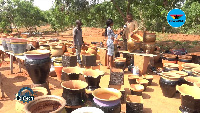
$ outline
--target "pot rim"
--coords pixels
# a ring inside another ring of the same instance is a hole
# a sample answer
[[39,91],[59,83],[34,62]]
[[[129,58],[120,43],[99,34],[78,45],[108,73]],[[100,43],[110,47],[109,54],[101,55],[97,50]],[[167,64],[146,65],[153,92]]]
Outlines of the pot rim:
[[[121,92],[116,89],[112,88],[97,88],[99,89],[95,89],[92,93],[92,94],[94,97],[95,98],[99,100],[108,101],[114,101],[120,99],[122,95]],[[96,94],[99,92],[104,92],[115,93],[115,97],[116,96],[118,97],[114,99],[102,99],[96,96]]]
[[33,51],[28,51],[23,54],[28,55],[37,55],[37,56],[46,54],[50,54],[50,51],[48,50],[31,50]]
[[[139,103],[143,104],[144,103],[143,100],[142,96],[132,95],[127,95],[126,100],[126,102],[133,103]],[[129,97],[134,97],[134,99],[137,98],[141,101],[139,102],[131,102],[130,99],[128,100]]]
[[136,82],[139,84],[148,84],[150,82],[148,80],[143,78],[138,78],[140,79],[136,79]]
[[[84,77],[88,77],[99,78],[97,77],[102,76],[106,73],[102,71],[101,71],[98,69],[92,70],[94,69],[84,69],[82,73],[84,76]],[[87,73],[88,71],[92,71],[92,73],[95,73],[95,76],[88,75]]]
[[128,79],[138,79],[140,77],[137,75],[128,75]]
[[169,71],[169,72],[174,73],[178,75],[181,75],[181,77],[187,76],[188,74],[188,73],[181,71],[171,70],[173,71]]
[[148,75],[146,74],[141,76],[144,78],[149,79],[153,79],[153,75]]
[[[195,99],[200,99],[200,94],[199,96],[200,92],[200,88],[194,86],[190,86],[186,84],[181,84],[183,85],[179,86],[177,84],[176,89],[182,94],[180,95],[187,96],[188,95],[193,97]],[[190,91],[186,92],[186,89],[190,89]]]
[[200,67],[196,67],[198,68],[194,68],[193,67],[192,72],[199,73],[200,73]]
[[[72,90],[76,91],[74,90],[78,90],[85,89],[88,85],[89,84],[81,80],[68,80],[70,81],[65,81],[61,83],[61,86],[66,89]],[[63,84],[69,82],[76,82],[74,81],[78,81],[85,84],[82,85],[86,85],[82,88],[80,89],[73,89],[65,87]]]
[[27,113],[31,113],[29,110],[29,108],[33,105],[38,103],[39,102],[46,101],[48,99],[49,100],[56,101],[61,104],[61,108],[60,106],[57,110],[53,111],[53,112],[57,113],[56,112],[60,111],[64,108],[66,104],[66,100],[62,97],[54,95],[43,95],[45,96],[40,96],[35,98],[34,100],[27,104],[26,104],[24,108],[25,108],[25,112]]
[[[135,91],[140,92],[144,91],[144,86],[140,84],[131,84],[130,86],[130,90],[131,90]],[[135,87],[138,86],[137,88]],[[138,87],[139,87],[139,88],[138,89]]]
[[[193,77],[193,76],[188,76],[183,78],[184,78],[187,82],[194,83],[194,82],[200,82],[200,77]],[[192,79],[190,80],[190,79]],[[192,81],[191,81],[192,80]]]
[[[83,74],[84,68],[82,68],[75,66],[77,67],[63,67],[63,69],[62,69],[64,73],[69,74]],[[71,70],[68,71],[72,71],[72,72],[67,73],[66,71],[69,69],[75,69],[75,71],[74,72]],[[77,71],[78,69],[78,73]]]

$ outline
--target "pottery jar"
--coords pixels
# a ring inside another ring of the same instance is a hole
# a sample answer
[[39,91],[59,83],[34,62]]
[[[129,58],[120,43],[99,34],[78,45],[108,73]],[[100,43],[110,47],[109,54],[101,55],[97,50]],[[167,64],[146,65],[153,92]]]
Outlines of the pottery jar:
[[62,54],[62,63],[63,67],[73,67],[77,66],[77,58],[75,54],[74,56],[74,54],[69,52],[65,52],[63,56]]
[[24,39],[20,39],[16,38],[17,39],[12,39],[10,40],[11,44],[11,46],[12,50],[15,55],[23,55],[24,53],[25,51],[26,53],[27,42],[28,41]]
[[30,39],[29,41],[28,39],[28,44],[32,44],[35,48],[38,48],[39,44],[36,40],[32,39]]
[[155,42],[156,38],[156,33],[144,33],[144,37],[143,41],[146,42]]
[[142,75],[143,78],[148,80],[149,82],[148,81],[148,86],[150,86],[152,82],[153,78],[153,75]]
[[126,97],[125,92],[124,85],[109,85],[109,88],[113,88],[116,89],[121,92],[122,96],[121,97],[121,104],[124,104],[126,101]]
[[6,42],[6,38],[1,38],[2,40],[2,44],[4,51],[8,51],[8,48]]
[[126,113],[135,113],[135,112],[139,113],[143,113],[143,100],[142,96],[132,95],[128,95],[126,99]]
[[28,113],[39,113],[43,112],[48,113],[46,112],[50,113],[48,112],[55,113],[66,113],[65,106],[66,102],[64,98],[58,96],[52,95],[46,95],[44,96],[36,97],[34,100],[27,104],[26,104],[25,108],[25,112]]
[[140,84],[144,86],[144,91],[145,91],[147,86],[148,86],[149,81],[148,80],[143,78],[144,79],[138,78],[140,79],[136,79],[136,81],[139,85]]
[[42,50],[50,50],[50,48],[49,44],[43,43],[39,45],[41,46],[39,48]]
[[83,54],[82,57],[82,65],[85,66],[96,66],[97,65],[96,62],[96,55],[95,54],[85,53],[87,54]]
[[181,107],[182,111],[189,113],[199,113],[200,111],[200,94],[199,96],[200,92],[200,88],[194,86],[190,86],[186,84],[184,84],[180,86],[177,86],[177,90],[181,93]]
[[109,85],[124,85],[124,71],[122,69],[112,68],[110,70],[110,78]]
[[182,68],[182,64],[187,63],[192,63],[192,57],[191,56],[181,55],[180,57],[179,55],[178,62],[179,66],[179,70],[182,70],[183,66]]
[[178,83],[180,76],[174,73],[171,73],[170,72],[166,73],[164,75],[164,72],[160,78],[159,82],[162,92],[165,97],[171,98],[175,95],[176,91],[176,85],[178,85],[179,81]]
[[167,64],[169,63],[165,63],[164,68],[164,72],[172,71],[173,70],[177,70],[178,72],[179,68],[179,65],[177,64],[171,64],[171,62],[168,66]]
[[72,113],[104,113],[101,109],[94,107],[82,107],[80,108],[79,108],[71,112]]
[[115,68],[117,68],[125,70],[126,66],[126,59],[117,59],[113,62],[115,63]]
[[63,52],[62,46],[56,46],[51,48],[51,52],[52,56],[57,57],[62,56],[64,51]]
[[136,84],[136,82],[137,84],[136,79],[139,79],[139,76],[137,75],[128,75],[129,84]]
[[[48,93],[46,88],[42,87],[34,87],[36,88],[31,88],[35,94],[34,97],[35,98],[40,96],[47,95],[47,93]],[[15,106],[15,108],[17,113],[21,113],[24,112],[24,106],[27,104],[22,102],[23,101],[18,101],[17,99]],[[23,92],[22,90],[22,95],[23,95],[27,92],[29,92],[29,90],[24,90]],[[17,93],[16,96],[19,96]]]
[[62,62],[62,57],[57,57],[59,58],[55,58],[54,61],[54,67],[57,77],[58,80],[61,81],[62,69],[63,69]]
[[176,55],[168,54],[164,54],[162,58],[163,67],[165,63],[175,63],[176,65],[177,61],[177,57],[176,59],[177,56]]
[[63,73],[61,78],[62,78],[63,81],[68,80],[78,80],[80,75],[83,73],[84,69],[85,68],[73,67],[63,67],[63,72],[65,73]]
[[92,90],[94,90],[101,87],[99,85],[101,77],[104,75],[104,72],[99,70],[85,69],[83,72],[84,78],[85,76],[86,81],[88,84],[88,85],[87,89]]
[[185,71],[180,71],[172,70],[174,71],[170,71],[170,73],[174,73],[180,76],[178,85],[180,85],[188,83],[184,78],[184,77],[188,76],[188,73],[184,72]]
[[34,84],[41,84],[46,83],[47,79],[49,75],[51,64],[50,51],[48,50],[31,50],[33,51],[29,51],[25,53],[25,57],[26,57],[25,61],[25,65],[26,69],[28,72],[28,73]]
[[80,80],[69,80],[71,81],[66,81],[61,83],[61,85],[63,88],[63,92],[62,96],[66,101],[66,106],[76,106],[83,105],[86,101],[87,97],[86,99],[86,95],[85,88],[89,85],[85,82]]
[[131,84],[130,86],[131,94],[133,95],[142,96],[142,92],[144,91],[144,86],[140,84]]
[[139,41],[137,42],[133,40],[135,39],[130,38],[129,40],[128,38],[127,44],[127,48],[129,52],[133,52],[139,48],[141,47],[141,42]]
[[94,100],[94,107],[96,107],[102,110],[103,111],[105,112],[103,113],[118,113],[122,110],[121,109],[120,99],[122,95],[121,92],[116,89],[112,88],[99,88],[95,90],[94,90],[92,94],[94,97],[93,102]]

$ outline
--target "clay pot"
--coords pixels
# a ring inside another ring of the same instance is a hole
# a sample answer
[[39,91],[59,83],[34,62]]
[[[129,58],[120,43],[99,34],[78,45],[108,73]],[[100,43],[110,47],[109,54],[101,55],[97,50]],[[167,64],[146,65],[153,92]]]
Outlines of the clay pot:
[[88,53],[92,54],[97,55],[97,52],[95,48],[90,48],[87,50],[87,54]]
[[143,113],[143,100],[142,96],[132,95],[128,95],[126,99],[126,113],[135,113],[135,112],[139,113]]
[[112,88],[97,88],[99,89],[94,90],[92,94],[94,97],[93,102],[94,100],[94,106],[101,109],[103,111],[105,112],[103,113],[118,113],[122,110],[121,109],[120,99],[122,95],[121,92],[116,89]]
[[[48,93],[46,88],[42,87],[34,87],[36,88],[32,88],[33,92],[35,93],[34,98],[45,95],[47,95],[47,93]],[[17,113],[21,113],[24,112],[25,107],[24,109],[24,107],[26,104],[27,103],[23,103],[22,101],[16,101],[15,108]],[[23,96],[26,92],[29,92],[29,90],[24,90],[22,93]],[[20,96],[18,94],[15,96]]]
[[122,69],[112,68],[110,70],[110,78],[109,85],[124,85],[124,71]]
[[124,70],[126,66],[126,59],[117,59],[113,62],[115,63],[115,68],[123,69]]
[[159,51],[155,51],[154,54],[158,56],[154,56],[154,61],[156,64],[159,60],[161,55]]
[[25,61],[25,65],[26,69],[28,72],[28,73],[34,84],[41,84],[46,83],[46,81],[49,75],[51,64],[50,51],[48,50],[31,50],[33,51],[29,51],[25,53],[26,58]]
[[156,33],[144,33],[144,37],[143,41],[146,42],[155,42],[156,38]]
[[193,82],[194,86],[200,88],[200,82],[194,82],[194,84]]
[[[155,42],[150,42],[152,43],[144,43],[144,49],[143,47],[144,52],[148,53],[149,54],[153,54],[153,53],[155,50]],[[147,52],[148,51],[150,52]]]
[[139,85],[140,84],[144,86],[144,91],[145,91],[147,86],[148,86],[149,81],[146,79],[142,79],[138,78],[140,79],[136,79],[136,81]]
[[113,88],[116,89],[122,93],[121,102],[121,104],[124,104],[126,100],[125,99],[126,95],[125,94],[125,90],[123,86],[124,85],[109,85],[109,88]]
[[173,70],[177,70],[178,72],[179,68],[178,69],[179,65],[177,64],[170,64],[172,63],[168,64],[168,63],[164,65],[164,72],[172,71]]
[[26,104],[25,108],[25,112],[28,113],[38,113],[45,112],[60,113],[66,113],[65,108],[65,106],[66,102],[64,98],[58,96],[50,95],[44,95],[46,96],[41,96],[36,98],[32,101],[30,103]]
[[28,44],[32,44],[35,48],[38,48],[38,42],[36,40],[30,39],[32,40],[28,40]]
[[131,37],[130,39],[128,39],[127,43],[127,47],[129,52],[133,52],[138,49],[140,48],[141,44],[140,40],[139,42],[134,41]]
[[59,58],[55,58],[54,61],[54,66],[62,66],[62,57],[57,57]]
[[40,47],[41,50],[50,50],[50,46],[47,44],[41,44]]
[[153,76],[151,75],[142,75],[143,78],[149,81],[148,84],[148,86],[150,86],[152,82],[153,78]]
[[162,78],[161,76],[159,82],[163,95],[166,97],[171,98],[175,95],[176,91],[176,85],[178,85],[179,81],[179,80],[181,76],[174,73],[166,72],[167,73],[162,73]]
[[62,48],[62,46],[56,46],[51,48],[51,52],[52,56],[57,57],[61,56],[62,54],[63,56],[63,52],[64,52]]
[[177,90],[181,93],[181,105],[182,111],[192,113],[196,113],[200,112],[200,106],[199,108],[200,104],[200,88],[194,86],[190,86],[186,84],[184,84],[180,86],[177,86]]
[[12,39],[10,40],[11,44],[11,46],[12,50],[15,55],[23,55],[24,52],[26,52],[27,42],[28,41],[23,39],[19,39],[15,38],[17,39]]
[[72,113],[104,113],[101,109],[94,107],[82,107],[80,108],[79,108],[71,112]]
[[144,86],[140,84],[131,84],[130,86],[131,94],[133,95],[142,96],[142,92],[144,91]]
[[188,83],[188,85],[193,86],[193,83],[198,82],[200,82],[200,77],[186,76],[188,77],[184,77],[184,78]]
[[72,54],[73,53],[65,52],[63,56],[62,57],[62,63],[63,67],[73,67],[77,66],[77,56]]
[[66,81],[61,83],[61,85],[63,88],[63,93],[62,95],[63,97],[66,101],[66,105],[69,106],[76,106],[83,105],[85,103],[86,99],[86,95],[85,88],[89,85],[85,82],[80,80],[69,80],[71,81]]
[[165,63],[175,63],[176,65],[177,62],[176,55],[168,54],[163,54],[162,59],[163,67]]
[[200,67],[200,65],[199,64],[189,63],[184,63],[186,64],[182,64],[183,69],[189,69],[192,70],[190,69],[195,68]]
[[105,74],[103,73],[105,72],[98,70],[87,69],[83,71],[83,74],[85,78],[87,83],[88,83],[88,85],[87,89],[92,90],[94,90],[101,87],[99,85],[101,77]]
[[68,79],[71,80],[78,80],[79,79],[79,75],[82,74],[84,69],[83,68],[75,67],[64,67],[63,70],[64,73],[62,75],[62,80],[64,80],[64,81]]
[[137,75],[128,75],[129,84],[136,84],[136,82],[137,84],[136,79],[139,79],[139,76]]
[[57,77],[58,80],[61,81],[61,78],[63,66],[54,66],[54,67]]

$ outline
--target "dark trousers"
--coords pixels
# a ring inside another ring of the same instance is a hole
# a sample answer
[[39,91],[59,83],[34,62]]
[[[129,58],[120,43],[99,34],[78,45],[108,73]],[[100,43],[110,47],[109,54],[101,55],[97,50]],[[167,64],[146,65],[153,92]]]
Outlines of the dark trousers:
[[126,50],[128,50],[127,47],[127,39],[124,39],[124,50],[128,51]]

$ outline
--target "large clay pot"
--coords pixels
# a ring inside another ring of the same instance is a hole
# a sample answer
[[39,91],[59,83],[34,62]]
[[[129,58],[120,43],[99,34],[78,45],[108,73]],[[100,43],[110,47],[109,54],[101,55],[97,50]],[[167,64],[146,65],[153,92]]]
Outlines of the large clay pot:
[[101,109],[103,111],[105,112],[103,113],[118,113],[122,110],[121,109],[120,99],[122,95],[121,92],[116,89],[112,88],[97,88],[99,89],[94,90],[92,94],[94,97],[93,102],[94,100],[94,106]]
[[177,90],[181,93],[181,110],[182,112],[193,113],[199,113],[200,111],[200,106],[199,108],[200,104],[200,88],[194,86],[190,86],[186,84],[184,84],[180,86],[177,86]]
[[84,69],[83,68],[75,67],[64,67],[63,69],[62,78],[63,82],[64,81],[68,79],[69,80],[78,80],[79,79],[79,75],[81,75],[82,74]]
[[113,62],[115,63],[115,68],[123,69],[123,71],[126,67],[126,59],[117,59]]
[[144,37],[143,41],[146,42],[155,42],[156,38],[156,33],[144,33]]
[[172,70],[174,71],[170,71],[170,73],[174,73],[180,76],[178,85],[180,85],[188,83],[184,78],[184,77],[188,76],[188,73],[184,72],[185,71],[180,71]]
[[25,51],[26,53],[27,41],[28,40],[20,39],[15,38],[17,39],[11,39],[11,46],[12,50],[15,55],[23,55],[24,53]]
[[126,113],[135,113],[135,112],[139,113],[143,113],[143,100],[142,96],[130,95],[128,95],[126,99]]
[[137,79],[136,78],[136,82],[139,84],[143,85],[144,87],[144,91],[145,91],[147,86],[148,86],[149,81],[148,80],[143,78],[144,79],[139,79],[141,78]]
[[88,53],[92,54],[97,55],[97,52],[95,48],[90,48],[87,50],[87,54]]
[[39,45],[37,41],[32,39],[30,40],[28,40],[28,44],[32,44],[35,48],[38,48]]
[[140,84],[131,84],[130,86],[131,94],[133,95],[142,96],[142,92],[144,91],[144,86]]
[[177,61],[177,57],[176,59],[177,56],[176,55],[168,54],[164,54],[162,57],[162,58],[163,67],[165,63],[175,63],[176,65]]
[[179,70],[182,70],[183,66],[182,68],[182,64],[187,63],[192,63],[192,57],[190,56],[182,55],[178,57]]
[[51,52],[52,56],[57,57],[62,56],[64,51],[63,52],[63,47],[61,46],[54,46],[56,47],[51,47]]
[[65,52],[63,56],[62,57],[62,63],[63,67],[72,67],[77,66],[77,59],[76,55],[74,55],[68,52]]
[[[35,95],[34,94],[34,98],[41,96],[46,95],[48,94],[47,89],[43,87],[34,87],[36,88],[31,88],[33,91]],[[22,102],[23,101],[16,101],[15,108],[17,113],[21,113],[24,112],[24,106],[27,104]],[[24,90],[22,93],[23,96],[26,92],[29,92],[29,90]],[[18,94],[15,96],[20,96]]]
[[139,76],[137,75],[128,75],[129,84],[136,84],[136,82],[137,84],[136,79],[139,79]]
[[50,51],[48,50],[31,50],[33,51],[29,51],[25,53],[26,58],[25,61],[25,65],[26,69],[28,72],[28,73],[34,84],[41,84],[46,83],[46,81],[49,75],[51,64]]
[[150,86],[152,82],[153,78],[153,75],[142,75],[143,78],[149,81],[148,84],[148,86]]
[[87,83],[88,83],[88,85],[87,89],[92,90],[94,90],[101,87],[99,85],[101,77],[105,74],[103,73],[105,72],[98,70],[87,69],[83,71],[83,74],[85,78]]
[[101,109],[94,107],[82,107],[80,108],[79,108],[71,112],[72,113],[104,113]]
[[164,74],[163,72],[162,78],[161,76],[159,82],[163,95],[166,97],[171,98],[175,95],[176,91],[176,85],[178,85],[178,83],[180,76],[174,73],[172,73],[169,72],[167,73]]
[[133,40],[135,39],[129,38],[127,42],[127,46],[129,47],[127,47],[129,52],[134,52],[136,50],[140,48],[141,44],[141,42],[139,41],[137,42]]
[[64,98],[58,96],[50,95],[44,95],[46,96],[41,96],[36,98],[32,101],[30,103],[26,104],[25,108],[25,112],[28,113],[43,113],[41,112],[45,113],[49,112],[54,113],[66,113],[65,106],[66,102]]
[[110,70],[110,78],[109,85],[124,85],[124,71],[122,69],[112,68]]
[[[145,52],[149,54],[153,54],[153,53],[155,50],[155,42],[150,42],[152,43],[144,43],[144,49],[143,47],[144,52]],[[147,51],[148,51],[149,52],[147,52]]]
[[83,105],[86,101],[87,97],[86,99],[86,95],[85,88],[89,85],[85,82],[80,80],[69,80],[71,81],[66,81],[61,83],[61,85],[63,88],[63,93],[62,95],[63,97],[66,101],[66,105],[69,106],[76,106]]
[[169,63],[165,63],[164,66],[164,72],[172,71],[173,70],[177,70],[178,72],[179,68],[178,69],[179,65],[177,64]]
[[124,104],[126,101],[126,97],[125,92],[124,85],[109,85],[109,88],[113,88],[116,89],[121,92],[122,95],[121,100],[121,104]]

